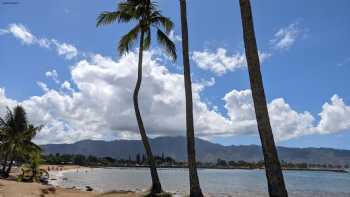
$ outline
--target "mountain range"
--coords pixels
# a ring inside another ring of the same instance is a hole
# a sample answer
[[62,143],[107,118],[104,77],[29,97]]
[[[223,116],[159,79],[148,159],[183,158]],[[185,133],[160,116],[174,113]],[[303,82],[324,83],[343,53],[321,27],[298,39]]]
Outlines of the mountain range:
[[[52,144],[42,145],[45,154],[54,154],[58,153],[63,154],[74,154],[91,155],[101,157],[107,157],[107,156],[119,159],[135,158],[137,154],[143,154],[144,152],[142,143],[138,140],[122,140],[106,141],[84,140],[71,144]],[[197,160],[203,162],[216,162],[218,158],[228,160],[226,161],[232,160],[237,161],[241,160],[249,162],[264,160],[263,159],[261,147],[257,145],[237,145],[226,146],[197,138],[196,140]],[[300,163],[304,162],[317,164],[350,165],[350,150],[343,150],[328,148],[298,148],[278,147],[278,149],[280,160],[296,163]],[[179,161],[184,161],[187,159],[186,154],[186,137],[157,137],[159,138],[150,139],[150,141],[154,155],[163,155],[170,156]]]

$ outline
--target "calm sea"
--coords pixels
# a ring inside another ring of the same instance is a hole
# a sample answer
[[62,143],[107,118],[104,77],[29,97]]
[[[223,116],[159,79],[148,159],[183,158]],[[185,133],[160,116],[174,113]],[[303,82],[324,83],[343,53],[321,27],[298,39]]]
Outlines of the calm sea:
[[[85,188],[85,186],[90,186],[98,191],[124,190],[141,191],[146,190],[150,185],[150,176],[148,168],[96,168],[85,170],[82,169],[63,172],[57,175],[58,179],[53,184],[65,187],[72,187]],[[263,170],[229,170],[207,169],[199,169],[200,182],[202,189],[206,196],[225,197],[268,197],[267,192],[266,178]],[[350,197],[350,173],[344,173],[322,172],[300,171],[286,171],[284,173],[288,191],[291,197]],[[164,190],[179,195],[184,195],[189,191],[188,172],[186,169],[159,169],[159,174]]]

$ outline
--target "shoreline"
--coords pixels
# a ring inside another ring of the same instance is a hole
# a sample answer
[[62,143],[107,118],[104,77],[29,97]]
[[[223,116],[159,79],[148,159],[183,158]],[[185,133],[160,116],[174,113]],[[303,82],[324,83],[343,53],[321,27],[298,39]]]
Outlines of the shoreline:
[[[73,172],[76,170],[82,171],[88,169],[96,168],[91,166],[57,165],[43,165],[42,168],[52,167],[60,170],[50,170],[50,179],[57,177],[57,184],[52,184],[53,179],[49,181],[49,185],[46,185],[38,183],[27,183],[19,182],[15,181],[15,173],[8,179],[0,179],[0,197],[24,197],[48,197],[52,196],[61,197],[140,197],[145,196],[145,190],[134,190],[132,189],[129,191],[118,190],[113,192],[108,192],[102,190],[101,191],[97,188],[93,188],[93,191],[86,191],[87,187],[83,185],[82,187],[72,185],[67,187],[60,185],[60,182],[64,177],[63,173],[68,172]],[[100,166],[98,168],[134,168],[132,167],[104,167]],[[182,193],[171,193],[176,196],[182,195]],[[138,166],[138,168],[147,168],[147,166]],[[246,170],[253,170],[255,169],[243,168]],[[295,170],[303,170],[301,169],[292,169]],[[228,170],[228,167],[223,169]],[[162,168],[165,169],[164,165]],[[259,170],[264,170],[262,169],[256,169]],[[61,177],[58,175],[61,174]]]
[[[305,171],[324,172],[344,173],[348,173],[350,172],[344,169],[336,169],[316,168],[282,168],[282,171]],[[199,169],[210,169],[229,170],[264,170],[264,168],[255,168],[235,167],[196,167]],[[140,165],[136,166],[125,166],[122,165],[118,166],[86,166],[86,168],[148,168],[149,166]],[[186,169],[189,167],[183,166],[157,166],[158,169]]]

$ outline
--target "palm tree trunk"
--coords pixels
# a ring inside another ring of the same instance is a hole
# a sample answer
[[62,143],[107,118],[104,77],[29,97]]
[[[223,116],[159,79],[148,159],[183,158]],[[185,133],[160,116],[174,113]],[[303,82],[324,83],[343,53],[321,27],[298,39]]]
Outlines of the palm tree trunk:
[[9,152],[10,151],[6,152],[6,155],[5,153],[3,164],[1,173],[2,172],[4,174],[5,174],[7,162],[8,160]]
[[252,15],[251,10],[250,0],[240,0],[240,5],[242,22],[246,56],[247,61],[251,87],[257,121],[263,152],[265,163],[266,174],[268,182],[268,188],[270,197],[287,197],[288,195],[285,185],[280,163],[278,157],[278,155],[273,136],[272,129],[270,123],[266,100],[260,68],[260,64],[255,35]]
[[5,173],[5,177],[8,177],[10,174],[12,167],[15,157],[14,154],[11,158],[9,165]]
[[183,58],[184,70],[184,82],[185,86],[186,106],[186,116],[187,138],[188,165],[189,167],[190,189],[190,197],[202,197],[203,195],[201,190],[198,176],[197,171],[196,161],[195,142],[194,132],[193,117],[193,108],[192,93],[191,76],[189,58],[188,28],[187,21],[186,0],[180,0],[181,19],[182,35]]
[[37,168],[32,168],[32,173],[31,180],[34,182],[36,182],[37,174]]
[[152,184],[151,191],[153,193],[161,193],[162,189],[157,171],[155,162],[151,149],[150,145],[144,126],[139,108],[138,101],[138,96],[142,80],[142,71],[143,51],[144,31],[141,31],[140,42],[139,54],[138,71],[138,77],[133,96],[134,107],[138,125],[143,144],[148,158],[152,180]]

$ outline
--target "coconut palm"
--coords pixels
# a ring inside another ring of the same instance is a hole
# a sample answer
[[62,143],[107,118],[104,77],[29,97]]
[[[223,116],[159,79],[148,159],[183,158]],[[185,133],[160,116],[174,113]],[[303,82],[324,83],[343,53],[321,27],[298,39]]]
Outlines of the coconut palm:
[[168,35],[173,27],[173,22],[168,18],[162,15],[158,8],[156,3],[150,0],[127,0],[118,4],[118,7],[116,11],[101,13],[97,19],[97,26],[112,24],[113,22],[124,23],[133,21],[137,23],[128,33],[121,38],[118,45],[118,50],[120,54],[127,53],[133,45],[139,36],[139,50],[137,83],[134,90],[133,99],[135,112],[140,134],[148,158],[152,179],[151,193],[160,193],[162,190],[157,171],[155,162],[141,116],[138,101],[138,96],[142,79],[142,71],[143,51],[149,49],[151,42],[151,31],[153,28],[156,30],[158,43],[163,46],[168,55],[175,61],[176,59],[176,48],[174,43],[169,39]]
[[1,148],[5,151],[4,155],[2,172],[5,177],[8,177],[12,167],[14,161],[18,158],[23,158],[30,155],[32,152],[42,150],[39,146],[32,142],[32,139],[36,136],[37,132],[41,129],[41,126],[37,127],[34,126],[28,122],[24,108],[20,106],[15,106],[13,112],[8,108],[5,118],[0,118],[0,127],[2,131],[2,139]]
[[186,0],[180,0],[180,4],[182,36],[182,49],[183,55],[184,77],[185,90],[186,104],[186,117],[187,137],[187,141],[188,163],[189,168],[190,190],[190,197],[202,197],[203,195],[201,190],[198,176],[197,171],[196,161],[195,140],[194,134],[193,111],[192,88],[191,81],[191,77],[189,57],[188,29],[187,20]]
[[250,0],[240,0],[241,18],[242,18],[243,34],[247,61],[251,87],[255,110],[256,117],[262,146],[265,163],[266,174],[268,182],[268,189],[271,197],[286,197],[288,196],[284,181],[283,175],[278,157],[278,155],[273,136],[272,129],[270,123],[266,100],[263,84],[257,47],[251,10]]

